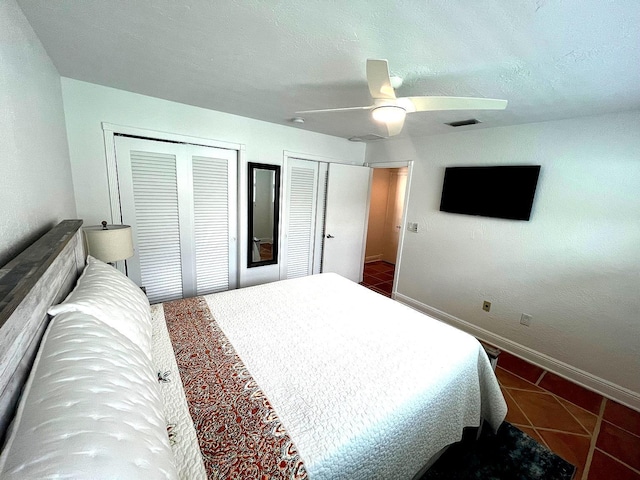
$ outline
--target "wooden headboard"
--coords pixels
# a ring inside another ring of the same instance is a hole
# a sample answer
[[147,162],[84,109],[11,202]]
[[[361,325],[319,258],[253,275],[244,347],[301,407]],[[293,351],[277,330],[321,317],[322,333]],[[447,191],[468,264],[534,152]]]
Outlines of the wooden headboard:
[[84,244],[80,227],[83,220],[64,220],[44,235],[0,270],[0,445],[2,445],[8,427],[14,415],[21,391],[27,379],[41,339],[48,324],[47,308],[59,302],[70,292],[85,264]]

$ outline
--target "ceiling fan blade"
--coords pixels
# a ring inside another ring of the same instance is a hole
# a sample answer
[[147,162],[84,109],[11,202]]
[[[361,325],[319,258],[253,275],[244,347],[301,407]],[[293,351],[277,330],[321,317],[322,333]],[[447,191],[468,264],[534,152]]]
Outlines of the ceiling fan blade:
[[342,108],[324,109],[323,109],[300,111],[294,112],[297,114],[315,113],[324,112],[335,112],[355,110],[369,110],[375,107],[373,106],[361,106],[359,107],[346,107]]
[[394,99],[396,98],[394,90],[391,84],[387,60],[367,59],[366,71],[368,84],[371,96],[375,99]]
[[405,117],[404,117],[392,122],[387,122],[383,124],[386,128],[388,138],[389,137],[397,135],[402,131],[405,119]]
[[420,96],[416,97],[405,97],[399,100],[409,99],[416,111],[435,111],[458,110],[501,110],[506,108],[507,104],[507,100],[482,98],[460,97],[432,96]]

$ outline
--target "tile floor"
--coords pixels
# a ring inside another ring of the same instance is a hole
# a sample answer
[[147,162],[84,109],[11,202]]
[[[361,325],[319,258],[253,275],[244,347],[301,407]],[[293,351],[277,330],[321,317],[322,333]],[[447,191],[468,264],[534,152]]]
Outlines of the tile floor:
[[508,421],[577,467],[575,480],[640,480],[640,413],[623,406],[507,353],[503,352],[499,358],[496,373],[509,408],[507,416]]
[[363,281],[361,284],[370,289],[388,297],[391,297],[395,266],[392,264],[382,261],[377,261],[375,262],[366,263],[364,267]]
[[268,243],[260,243],[259,252],[261,261],[267,260],[271,260],[272,258],[272,244]]
[[[635,411],[542,369],[506,352],[501,352],[496,373],[509,409],[505,419],[578,468],[574,480],[640,480],[640,412]],[[394,265],[380,261],[365,264],[363,285],[383,295],[391,296],[394,271]]]

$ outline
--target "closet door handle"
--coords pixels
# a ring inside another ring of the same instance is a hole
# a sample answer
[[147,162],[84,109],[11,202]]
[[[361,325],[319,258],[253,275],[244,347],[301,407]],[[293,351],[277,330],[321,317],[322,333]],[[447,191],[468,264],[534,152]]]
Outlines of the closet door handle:
[[329,234],[328,235],[327,233],[326,238],[329,239],[335,238],[333,235]]

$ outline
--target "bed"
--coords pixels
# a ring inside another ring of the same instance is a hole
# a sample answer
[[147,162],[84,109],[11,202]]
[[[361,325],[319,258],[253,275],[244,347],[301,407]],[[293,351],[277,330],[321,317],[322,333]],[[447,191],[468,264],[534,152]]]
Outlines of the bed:
[[[11,296],[12,304],[3,309],[0,343],[3,347],[0,392],[2,432],[9,435],[0,459],[0,477],[24,478],[27,471],[43,477],[62,471],[98,478],[145,476],[151,478],[216,478],[417,479],[448,445],[460,440],[464,427],[478,427],[483,419],[495,430],[503,421],[507,408],[485,352],[475,338],[333,274],[324,274],[150,306],[113,268],[90,260],[75,291],[62,303],[85,263],[78,221],[65,221],[46,235],[40,246],[54,244],[47,255],[27,253],[10,263],[2,272],[24,271],[25,261],[41,265]],[[80,428],[87,438],[74,437],[71,428]],[[47,309],[56,315],[47,329]],[[34,363],[34,353],[44,333],[44,340]],[[77,447],[80,462],[68,453]],[[16,413],[17,399],[24,384],[24,392]],[[76,389],[84,392],[78,401]],[[93,296],[111,298],[94,301]]]

